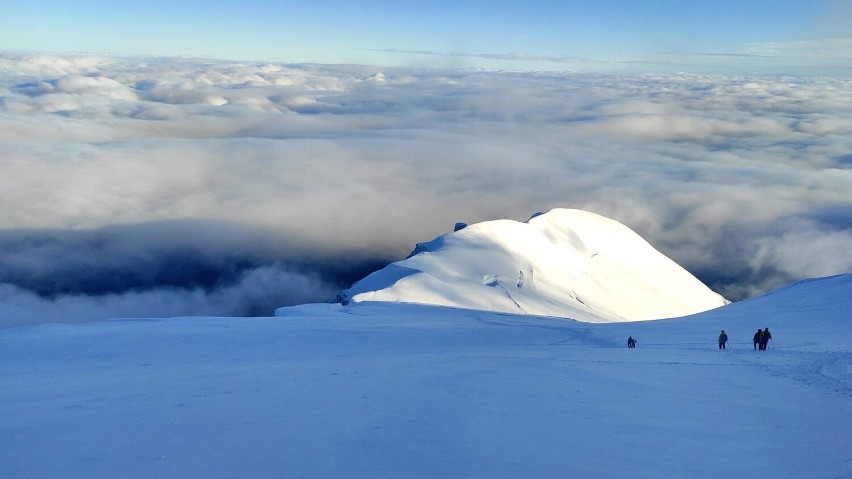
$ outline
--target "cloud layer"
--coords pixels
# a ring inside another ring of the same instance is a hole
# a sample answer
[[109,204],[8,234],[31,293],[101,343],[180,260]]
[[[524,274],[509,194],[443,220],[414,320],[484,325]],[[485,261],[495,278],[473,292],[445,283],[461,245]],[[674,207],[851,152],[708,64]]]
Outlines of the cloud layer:
[[[80,317],[192,314],[270,314],[274,306],[322,299],[369,266],[402,257],[417,243],[448,231],[456,221],[474,222],[498,218],[525,219],[533,212],[559,206],[587,209],[623,222],[722,294],[738,300],[799,279],[852,271],[852,103],[852,81],[824,78],[572,74],[390,69],[350,66],[249,64],[209,60],[0,55],[0,192],[1,316],[12,310],[19,323],[62,317],[64,311],[80,311]],[[97,286],[115,277],[113,289]]]

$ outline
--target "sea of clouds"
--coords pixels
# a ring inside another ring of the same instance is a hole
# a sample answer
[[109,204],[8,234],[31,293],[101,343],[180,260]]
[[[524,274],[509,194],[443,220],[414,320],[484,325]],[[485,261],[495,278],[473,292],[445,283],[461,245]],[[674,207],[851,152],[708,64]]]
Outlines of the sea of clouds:
[[852,272],[852,80],[793,77],[742,77],[683,74],[625,75],[382,68],[365,66],[262,64],[213,60],[2,54],[0,60],[0,321],[2,325],[124,316],[223,315],[267,315],[283,305],[332,299],[338,290],[388,262],[403,258],[415,244],[451,230],[454,223],[506,218],[520,220],[553,207],[582,208],[622,221],[718,292],[733,300],[744,299],[802,278]]

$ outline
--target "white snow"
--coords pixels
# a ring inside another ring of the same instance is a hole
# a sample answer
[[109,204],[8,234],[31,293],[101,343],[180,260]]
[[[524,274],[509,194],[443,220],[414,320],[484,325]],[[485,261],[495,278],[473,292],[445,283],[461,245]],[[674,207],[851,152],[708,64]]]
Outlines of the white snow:
[[[852,274],[795,284],[769,295],[684,318],[642,322],[594,324],[559,319],[423,305],[375,302],[283,308],[275,318],[189,318],[121,320],[70,325],[54,324],[0,330],[0,476],[4,478],[561,478],[829,478],[852,477],[852,317]],[[775,338],[766,352],[753,351],[751,337],[756,328],[769,327]],[[715,339],[722,328],[731,338],[729,350],[718,350]],[[628,334],[639,340],[636,350],[624,347]]]
[[570,209],[556,209],[535,216],[525,223],[508,220],[489,221],[472,225],[419,246],[422,252],[372,274],[343,293],[347,302],[383,301],[439,305],[482,310],[564,317],[591,322],[634,321],[682,316],[708,310],[728,303],[725,299],[713,292],[688,272],[658,251],[622,223],[589,212]]

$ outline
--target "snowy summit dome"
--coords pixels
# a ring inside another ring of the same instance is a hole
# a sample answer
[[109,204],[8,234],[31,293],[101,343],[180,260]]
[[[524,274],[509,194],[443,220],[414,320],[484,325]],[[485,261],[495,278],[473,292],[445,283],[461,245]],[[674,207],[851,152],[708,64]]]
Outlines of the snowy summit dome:
[[591,322],[633,321],[684,316],[719,307],[729,303],[621,223],[590,212],[570,209],[555,209],[543,214],[537,214],[525,223],[509,220],[497,220],[478,223],[418,245],[411,256],[371,274],[340,294],[343,303],[373,301],[431,304],[481,310],[564,317]]

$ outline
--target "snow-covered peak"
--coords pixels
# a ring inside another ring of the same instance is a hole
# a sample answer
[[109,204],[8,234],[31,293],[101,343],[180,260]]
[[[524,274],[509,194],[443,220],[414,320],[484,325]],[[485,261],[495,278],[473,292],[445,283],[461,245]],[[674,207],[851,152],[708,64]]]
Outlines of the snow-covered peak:
[[632,230],[620,223],[593,213],[572,209],[556,209],[534,216],[529,221],[496,220],[470,225],[417,246],[412,255],[366,277],[340,294],[343,303],[373,301],[431,304],[480,310],[564,317],[591,322],[633,321],[683,316],[715,308],[728,303],[725,299],[713,292],[688,272],[655,249]]

